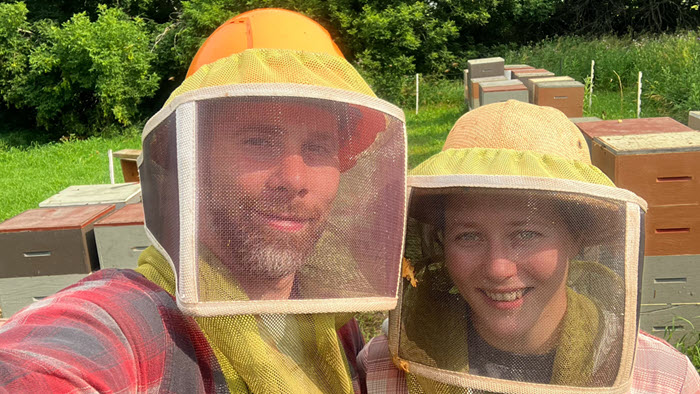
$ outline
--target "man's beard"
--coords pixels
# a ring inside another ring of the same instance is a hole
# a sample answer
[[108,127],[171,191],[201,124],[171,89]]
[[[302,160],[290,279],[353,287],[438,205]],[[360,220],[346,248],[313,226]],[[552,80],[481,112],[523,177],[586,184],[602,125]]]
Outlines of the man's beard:
[[[289,233],[268,228],[264,225],[252,210],[247,208],[246,204],[241,204],[234,210],[219,209],[212,213],[211,219],[215,230],[213,235],[219,238],[221,254],[219,258],[232,272],[234,276],[239,275],[253,278],[280,279],[295,273],[302,267],[313,250],[324,228],[325,218],[312,221],[307,224],[308,228],[302,230],[300,234]],[[285,212],[295,212],[300,210],[291,208]]]

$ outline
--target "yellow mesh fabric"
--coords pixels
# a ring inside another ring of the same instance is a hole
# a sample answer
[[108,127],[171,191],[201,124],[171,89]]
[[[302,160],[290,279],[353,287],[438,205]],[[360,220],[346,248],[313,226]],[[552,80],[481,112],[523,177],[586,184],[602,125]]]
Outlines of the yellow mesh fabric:
[[352,66],[345,59],[327,54],[288,50],[274,49],[250,49],[242,52],[203,66],[194,74],[185,80],[171,95],[166,105],[175,97],[188,92],[203,88],[234,84],[271,83],[288,83],[337,88],[370,96],[376,97],[372,90]]
[[480,148],[452,148],[436,154],[420,164],[410,171],[410,175],[455,175],[464,174],[525,176],[567,179],[609,186],[615,186],[608,177],[596,167],[581,161],[569,160],[559,156],[532,151],[522,151],[510,149]]
[[[349,319],[349,315],[341,316],[329,314],[279,316],[290,324],[298,324],[302,351],[292,356],[286,355],[276,349],[274,345],[265,340],[260,330],[258,317],[251,315],[207,317],[195,317],[212,347],[232,393],[269,393],[273,394],[310,393],[353,393],[348,364],[335,330]],[[140,256],[137,271],[172,295],[175,291],[175,281],[174,274],[165,258],[154,247],[149,247]]]

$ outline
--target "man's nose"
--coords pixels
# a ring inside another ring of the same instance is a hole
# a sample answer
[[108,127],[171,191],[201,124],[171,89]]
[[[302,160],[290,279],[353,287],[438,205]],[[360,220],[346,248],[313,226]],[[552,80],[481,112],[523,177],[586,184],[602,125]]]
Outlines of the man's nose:
[[485,272],[488,278],[497,281],[503,280],[515,276],[517,273],[517,266],[516,259],[502,245],[495,245],[491,244],[489,256],[485,269]]
[[282,157],[274,173],[270,178],[268,186],[274,191],[278,193],[284,193],[289,198],[304,197],[308,192],[307,186],[308,178],[308,167],[303,158],[300,154],[289,154]]

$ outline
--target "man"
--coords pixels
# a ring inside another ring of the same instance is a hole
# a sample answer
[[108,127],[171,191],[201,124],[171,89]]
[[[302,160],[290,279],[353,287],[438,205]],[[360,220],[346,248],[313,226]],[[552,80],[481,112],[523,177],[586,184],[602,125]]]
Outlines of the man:
[[184,82],[145,127],[140,167],[146,228],[153,245],[141,254],[137,270],[104,270],[16,314],[0,331],[0,390],[51,392],[86,391],[117,392],[352,393],[352,369],[336,331],[352,317],[339,312],[388,309],[395,305],[405,206],[405,134],[401,110],[376,98],[369,87],[341,55],[324,29],[306,17],[288,11],[269,9],[240,14],[217,29],[199,51]]

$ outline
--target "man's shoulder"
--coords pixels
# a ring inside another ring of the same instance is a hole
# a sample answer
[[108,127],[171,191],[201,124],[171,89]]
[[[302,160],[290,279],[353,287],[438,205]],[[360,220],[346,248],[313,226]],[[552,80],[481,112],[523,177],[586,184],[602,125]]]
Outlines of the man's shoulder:
[[680,352],[667,342],[640,330],[638,337],[637,348],[633,374],[633,392],[660,392],[656,390],[666,392],[697,392],[700,388],[700,376],[688,357]]

